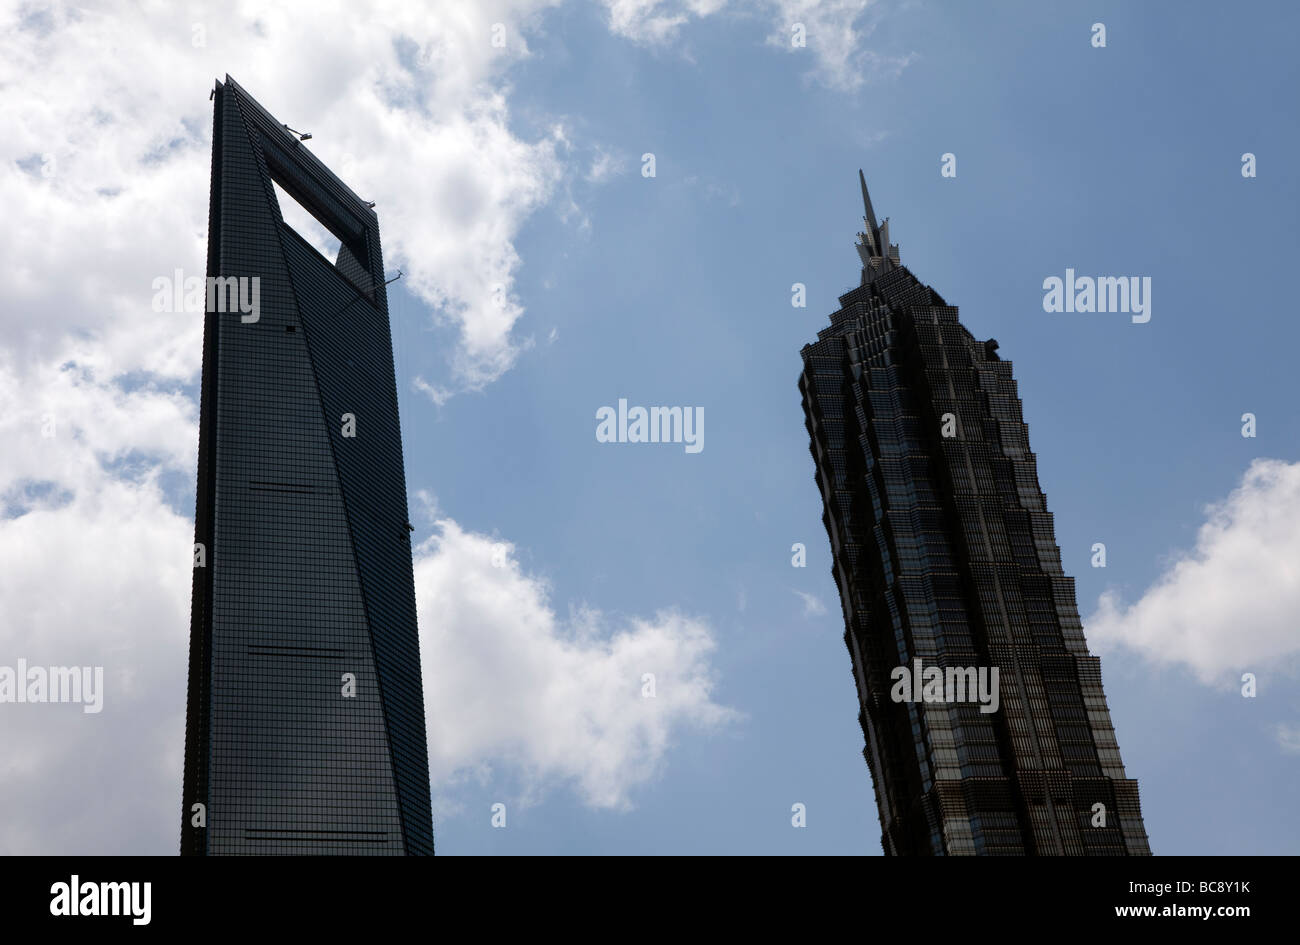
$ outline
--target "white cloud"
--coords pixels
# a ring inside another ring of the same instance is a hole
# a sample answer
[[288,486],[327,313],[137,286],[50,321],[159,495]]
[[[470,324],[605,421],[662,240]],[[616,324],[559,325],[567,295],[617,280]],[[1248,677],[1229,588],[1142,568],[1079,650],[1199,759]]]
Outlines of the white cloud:
[[[916,58],[914,53],[897,56],[886,55],[865,47],[864,43],[874,30],[874,24],[861,24],[862,17],[874,4],[873,0],[774,0],[775,16],[775,31],[768,39],[769,44],[793,53],[812,53],[815,65],[805,76],[835,90],[851,91],[863,86],[868,74],[896,78]],[[806,48],[793,47],[792,42],[792,26],[797,23],[804,24]]]
[[624,168],[624,160],[602,149],[598,149],[596,155],[593,159],[585,179],[590,183],[599,184],[622,172]]
[[[0,366],[0,441],[5,443],[0,485],[0,663],[104,667],[103,709],[88,715],[75,705],[0,705],[0,840],[0,854],[143,852],[167,854],[177,852],[193,522],[167,506],[159,480],[166,471],[194,478],[194,404],[185,397],[144,387],[128,392],[83,370],[48,368],[29,372],[21,385],[11,362]],[[41,436],[51,416],[53,437]]]
[[1178,557],[1137,601],[1126,606],[1114,591],[1104,593],[1086,625],[1088,640],[1099,648],[1123,646],[1136,651],[1152,662],[1185,665],[1205,685],[1238,685],[1241,672],[1289,671],[1295,668],[1300,647],[1295,621],[1300,609],[1300,464],[1259,458],[1250,465],[1237,488],[1222,502],[1209,506],[1192,550]]
[[[916,54],[888,55],[865,47],[865,41],[874,31],[874,25],[860,22],[876,0],[763,0],[759,3],[736,4],[729,8],[739,15],[759,15],[768,19],[773,29],[767,40],[768,45],[811,57],[813,64],[805,78],[839,91],[852,91],[863,85],[869,75],[895,78],[916,58]],[[602,0],[608,11],[608,24],[611,32],[647,46],[665,46],[678,41],[683,28],[694,18],[710,17],[728,7],[727,0]],[[803,24],[806,47],[792,46],[794,24]]]
[[681,28],[690,18],[710,15],[726,5],[726,0],[610,0],[602,0],[609,12],[609,27],[612,32],[638,42],[649,44],[660,44],[675,39]]
[[[450,519],[436,521],[437,533],[417,547],[415,567],[431,769],[435,789],[445,790],[461,778],[497,771],[521,778],[526,799],[551,785],[569,782],[588,805],[611,808],[628,807],[632,791],[661,773],[673,737],[691,729],[711,730],[739,716],[712,700],[714,682],[709,660],[716,643],[706,622],[667,609],[649,618],[614,619],[585,608],[562,620],[554,612],[546,583],[522,571],[509,544],[463,530]],[[645,674],[654,674],[654,697],[642,696]]]
[[793,590],[793,593],[797,595],[801,600],[803,604],[803,614],[805,617],[826,615],[827,611],[825,604],[816,595],[798,590]]
[[[504,78],[511,63],[529,54],[521,34],[554,0],[506,0],[425,8],[407,3],[383,3],[363,11],[343,3],[154,8],[149,15],[121,15],[56,4],[37,17],[12,4],[0,14],[0,102],[6,116],[6,134],[0,140],[0,195],[10,219],[40,221],[41,239],[31,239],[29,227],[0,229],[0,250],[9,268],[0,332],[7,342],[47,356],[67,329],[102,328],[108,321],[131,322],[130,343],[103,353],[119,371],[145,367],[187,377],[198,366],[193,319],[188,334],[149,312],[150,281],[179,267],[203,274],[212,80],[229,72],[281,119],[315,136],[308,146],[364,196],[377,201],[389,269],[403,268],[408,284],[457,335],[443,387],[453,392],[479,389],[510,369],[523,348],[514,331],[525,310],[511,292],[520,262],[513,241],[529,215],[549,200],[564,172],[558,130],[528,141],[510,130]],[[492,24],[506,23],[506,49],[491,46]],[[42,311],[40,334],[31,329],[30,312]]]

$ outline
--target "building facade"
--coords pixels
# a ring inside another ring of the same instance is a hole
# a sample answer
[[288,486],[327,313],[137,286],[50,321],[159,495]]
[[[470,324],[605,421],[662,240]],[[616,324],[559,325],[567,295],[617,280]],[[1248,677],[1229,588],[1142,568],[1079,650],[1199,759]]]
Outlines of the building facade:
[[958,322],[958,310],[912,275],[889,240],[889,220],[878,224],[860,172],[866,226],[857,245],[863,268],[860,286],[842,296],[828,328],[802,350],[804,368],[799,382],[845,623],[867,760],[873,779],[886,855],[1149,855],[1136,784],[1125,773],[1102,688],[1099,660],[1087,651],[1071,578],[1064,574],[1009,362],[999,359],[996,340],[980,342]]
[[[376,214],[229,76],[215,85],[208,256],[208,309],[205,316],[181,846],[182,854],[433,854],[433,833],[408,511],[385,280]],[[331,261],[283,221],[281,203],[288,195],[340,241]]]

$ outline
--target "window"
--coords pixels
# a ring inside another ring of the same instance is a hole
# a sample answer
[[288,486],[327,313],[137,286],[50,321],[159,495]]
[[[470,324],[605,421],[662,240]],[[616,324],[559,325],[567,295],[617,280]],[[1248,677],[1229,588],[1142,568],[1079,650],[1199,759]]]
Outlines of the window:
[[343,242],[318,221],[313,214],[304,207],[277,182],[273,181],[274,190],[284,223],[288,226],[333,264],[337,262],[338,254]]

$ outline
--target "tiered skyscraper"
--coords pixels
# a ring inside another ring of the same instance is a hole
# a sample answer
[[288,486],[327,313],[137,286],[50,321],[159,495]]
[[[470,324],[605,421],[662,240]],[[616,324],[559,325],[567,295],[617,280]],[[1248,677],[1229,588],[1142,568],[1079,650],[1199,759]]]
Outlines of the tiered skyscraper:
[[[261,302],[256,312],[208,310],[205,318],[181,848],[183,854],[433,854],[433,835],[408,513],[384,272],[376,213],[228,76],[215,90],[207,275],[241,282]],[[284,222],[274,181],[341,242],[331,262]]]
[[[1087,651],[1071,579],[1064,574],[1009,362],[998,358],[996,341],[978,341],[958,322],[958,311],[902,265],[885,221],[878,225],[860,172],[866,231],[860,235],[861,285],[845,295],[815,344],[804,346],[800,388],[846,626],[846,632],[886,855],[1149,855],[1136,782],[1126,777],[1102,688],[1099,660]],[[947,681],[967,670],[999,668],[999,701],[995,712],[973,700],[955,701],[950,687],[934,702],[908,689],[923,668],[938,667]]]

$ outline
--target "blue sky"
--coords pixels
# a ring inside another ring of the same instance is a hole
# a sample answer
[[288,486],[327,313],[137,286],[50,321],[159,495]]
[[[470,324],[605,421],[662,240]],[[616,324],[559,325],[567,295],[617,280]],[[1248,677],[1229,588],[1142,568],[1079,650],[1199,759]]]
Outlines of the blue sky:
[[[1194,606],[1152,602],[1134,643],[1122,612],[1094,640],[1089,619],[1106,590],[1131,606],[1196,547],[1208,504],[1225,501],[1257,458],[1300,464],[1292,351],[1299,333],[1280,292],[1296,254],[1296,63],[1290,47],[1300,13],[1288,4],[1246,4],[1227,16],[1214,4],[840,3],[810,14],[809,49],[788,49],[792,4],[645,6],[612,2],[507,5],[508,36],[525,38],[529,53],[446,79],[436,56],[379,97],[409,119],[414,151],[386,168],[362,150],[328,102],[380,84],[361,68],[339,77],[312,61],[294,78],[268,64],[272,50],[233,44],[254,27],[209,28],[210,54],[184,74],[194,83],[174,122],[202,129],[168,163],[192,225],[182,249],[160,247],[139,264],[143,274],[201,267],[207,168],[206,82],[227,70],[280,119],[313,132],[312,150],[333,166],[355,158],[354,189],[377,194],[388,265],[409,272],[390,294],[408,482],[419,541],[447,590],[460,574],[447,528],[511,546],[510,572],[556,620],[551,644],[600,651],[582,631],[591,612],[598,640],[676,615],[706,629],[712,646],[676,665],[694,673],[692,694],[651,737],[665,740],[656,750],[613,749],[614,802],[595,802],[572,751],[559,762],[508,746],[537,734],[502,718],[482,748],[466,748],[433,775],[439,853],[880,853],[879,828],[798,390],[799,353],[858,280],[859,167],[909,269],[960,309],[963,324],[1013,362],[1041,481],[1094,652],[1101,651],[1106,692],[1128,773],[1139,780],[1146,826],[1156,854],[1294,854],[1299,815],[1289,801],[1300,749],[1293,580],[1248,570],[1250,546],[1272,561],[1297,548],[1270,534],[1251,543],[1246,510],[1227,525],[1236,570],[1216,569],[1218,600],[1257,602],[1262,621],[1177,620]],[[182,380],[192,401],[198,374],[193,330],[173,336],[176,366],[135,365],[122,343],[102,395],[151,389],[180,445],[137,444],[158,465],[160,530],[184,543],[192,506],[193,404],[164,393]],[[1045,313],[1042,281],[1071,267],[1082,275],[1150,276],[1153,317],[1140,326],[1121,314]],[[525,179],[497,190],[466,173],[463,206],[421,178],[442,180],[438,130],[496,94],[503,105],[488,130],[465,139],[494,150],[484,163]],[[596,442],[596,410],[618,403],[704,407],[705,448]],[[475,374],[457,367],[491,283],[505,282],[516,319],[487,346],[505,359]],[[80,324],[72,315],[33,340],[12,326],[7,348],[58,364]],[[1300,505],[1291,493],[1252,490],[1241,501],[1300,526]],[[444,244],[462,233],[475,261],[509,250],[516,260],[480,272]],[[31,178],[36,145],[21,144],[7,174]],[[1259,674],[1259,697],[1245,700],[1233,680],[1246,670]],[[174,735],[132,751],[175,759]],[[120,473],[120,458],[100,463],[91,490]],[[172,808],[157,843],[138,852],[170,852]],[[488,237],[457,214],[500,218]],[[828,54],[832,28],[853,39],[846,53]],[[40,847],[45,837],[14,832],[9,848]],[[162,760],[155,776],[165,803],[174,785]],[[510,807],[507,830],[490,826],[495,802]],[[576,689],[573,719],[599,716]],[[1258,415],[1258,437],[1241,437],[1242,413]],[[109,830],[97,841],[105,851],[132,845]],[[793,803],[807,804],[807,828],[790,827]],[[791,568],[792,543],[807,545],[807,568]],[[1256,154],[1258,178],[1242,178],[1242,153]],[[1107,568],[1089,566],[1096,541],[1107,544]],[[790,306],[794,282],[807,285],[807,308]],[[1091,47],[1092,23],[1106,24],[1107,47]],[[956,155],[957,177],[939,175],[943,153]],[[455,634],[493,633],[473,621],[450,626]],[[61,481],[16,469],[5,481]],[[443,609],[420,603],[423,633]],[[618,741],[594,721],[590,745]],[[1173,633],[1195,656],[1157,645]],[[639,173],[644,152],[657,159],[653,180]],[[36,288],[16,302],[53,304]]]

